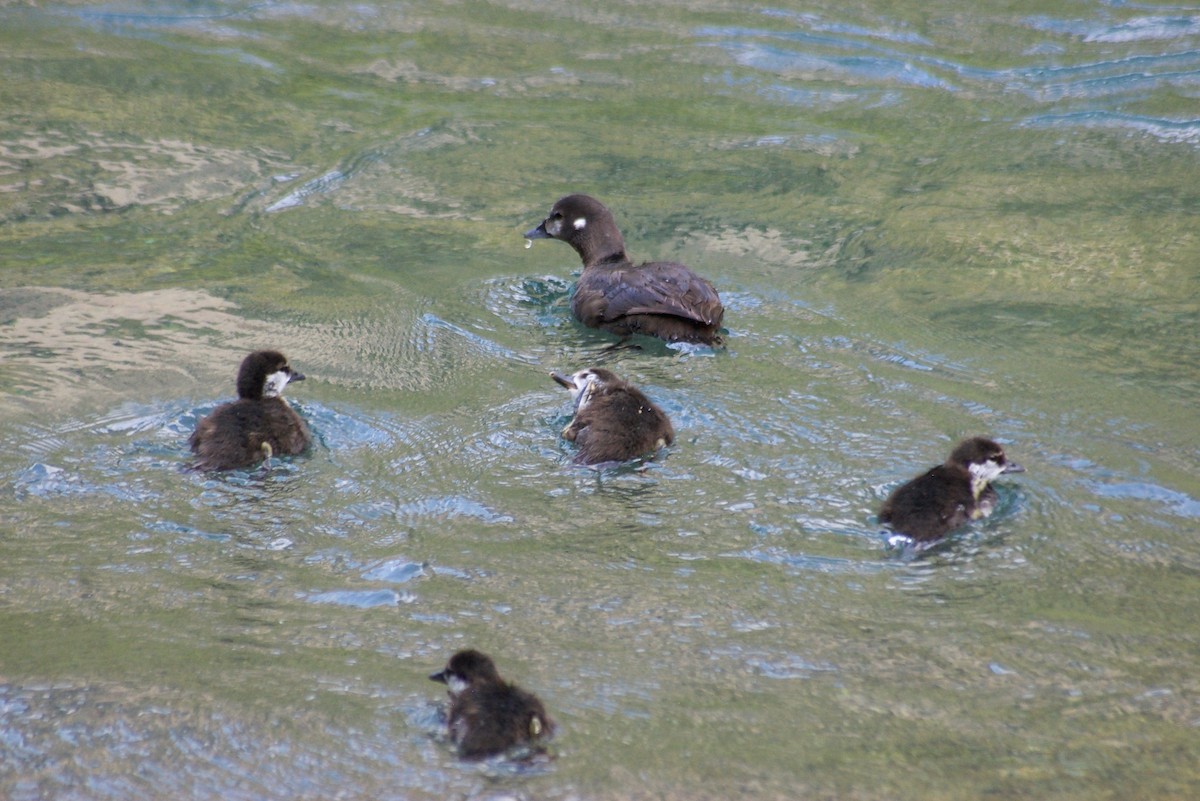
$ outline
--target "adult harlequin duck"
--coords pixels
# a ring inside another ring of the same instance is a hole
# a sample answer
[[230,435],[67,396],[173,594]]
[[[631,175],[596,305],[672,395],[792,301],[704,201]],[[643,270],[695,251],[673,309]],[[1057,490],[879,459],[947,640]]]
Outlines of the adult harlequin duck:
[[480,759],[506,753],[523,746],[537,754],[554,733],[555,725],[536,696],[502,679],[490,657],[476,650],[462,650],[452,656],[443,670],[430,675],[430,679],[447,685],[450,702],[448,713],[449,735],[460,757],[467,759]]
[[603,204],[588,195],[574,194],[560,199],[543,222],[525,234],[526,239],[555,238],[570,244],[581,257],[583,268],[572,299],[572,312],[584,325],[605,330],[626,337],[633,334],[644,334],[668,341],[716,345],[721,343],[720,330],[724,309],[714,286],[683,264],[672,262],[649,262],[635,267],[626,255],[624,242],[611,213]]
[[674,438],[673,427],[666,415],[638,389],[605,368],[586,368],[568,377],[554,371],[550,375],[555,381],[570,391],[575,405],[574,417],[561,433],[563,438],[575,443],[579,449],[575,462],[588,465],[625,461],[649,454],[672,443]]
[[306,424],[282,397],[283,390],[289,382],[304,380],[304,375],[293,370],[281,353],[274,351],[256,351],[245,357],[239,369],[237,379],[238,400],[221,405],[198,423],[189,440],[190,448],[198,457],[193,467],[199,470],[225,470],[250,467],[277,454],[299,454],[311,445],[311,435]]
[[999,496],[989,483],[1002,474],[1024,472],[1022,465],[1007,461],[1003,447],[990,439],[975,437],[959,443],[944,463],[897,488],[885,502],[879,514],[880,521],[889,524],[894,531],[907,537],[919,547],[927,547],[941,540],[954,529],[970,521],[991,515]]

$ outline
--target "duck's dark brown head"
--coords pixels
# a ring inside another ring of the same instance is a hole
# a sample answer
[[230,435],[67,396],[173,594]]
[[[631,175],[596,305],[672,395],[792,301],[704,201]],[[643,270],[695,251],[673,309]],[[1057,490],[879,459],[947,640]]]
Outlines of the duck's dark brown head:
[[580,256],[585,267],[604,262],[627,261],[624,242],[611,212],[596,199],[584,194],[573,194],[562,198],[555,203],[546,219],[537,226],[524,234],[527,239],[554,238],[570,244]]
[[291,368],[285,356],[278,351],[265,350],[254,352],[245,357],[239,369],[237,380],[238,398],[249,399],[271,398],[281,395],[286,385],[291,382],[304,380],[305,376]]
[[956,446],[947,459],[947,464],[966,470],[971,475],[972,487],[976,497],[985,489],[988,484],[1002,474],[1024,472],[1025,468],[1019,464],[1008,460],[1002,446],[992,440],[981,437],[975,437],[963,441]]
[[587,406],[597,390],[618,385],[624,383],[616,374],[604,368],[592,367],[580,370],[569,376],[556,372],[551,372],[551,377],[559,384],[570,392],[577,412]]
[[503,681],[490,657],[474,649],[458,651],[450,659],[445,668],[430,675],[428,679],[446,684],[452,695],[457,695],[472,687],[487,684],[499,684]]

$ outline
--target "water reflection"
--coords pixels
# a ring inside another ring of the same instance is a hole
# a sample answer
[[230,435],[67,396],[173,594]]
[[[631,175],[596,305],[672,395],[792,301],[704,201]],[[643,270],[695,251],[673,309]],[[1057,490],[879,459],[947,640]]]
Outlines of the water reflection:
[[79,377],[114,369],[146,378],[171,373],[178,379],[189,375],[188,365],[200,362],[215,365],[227,362],[226,349],[213,344],[214,333],[241,342],[268,340],[275,327],[247,320],[235,314],[236,304],[201,291],[175,288],[133,293],[89,293],[57,288],[19,291],[7,298],[14,305],[10,320],[0,335],[0,345],[7,351],[6,368],[14,391],[59,403],[68,403],[91,389],[80,385]]
[[[938,71],[976,83],[995,84],[1007,91],[1021,92],[1056,109],[1028,117],[1023,124],[1053,126],[1073,125],[1127,127],[1172,142],[1195,143],[1196,120],[1172,119],[1138,114],[1126,106],[1140,102],[1153,88],[1169,85],[1185,90],[1200,81],[1200,54],[1193,50],[1124,56],[1105,60],[1065,65],[1055,62],[990,70],[928,54],[934,43],[920,36],[879,29],[825,23],[816,16],[767,11],[768,15],[794,22],[800,29],[709,27],[699,29],[696,35],[727,51],[739,65],[784,79],[757,89],[765,98],[820,110],[847,103],[869,108],[902,102],[902,96],[882,89],[813,89],[809,84],[814,80],[850,84],[897,84],[955,92],[966,87],[937,75]],[[1116,24],[1083,20],[1067,21],[1035,16],[1021,21],[1035,30],[1078,38],[1088,45],[1162,40],[1174,44],[1200,29],[1200,16],[1138,17]],[[1075,109],[1079,100],[1087,101],[1087,109]],[[1026,52],[1026,56],[1039,56],[1037,47]],[[783,40],[787,45],[764,44],[771,40]]]
[[[223,3],[2,8],[8,120],[0,129],[0,217],[7,244],[0,296],[0,519],[0,673],[0,795],[9,798],[719,798],[1007,796],[1186,795],[1196,780],[1194,648],[1183,621],[1196,619],[1194,285],[1195,20],[1190,9],[1045,6],[1036,17],[899,6],[815,12],[651,3],[602,9],[511,0],[501,3],[375,5]],[[624,350],[569,319],[572,265],[559,254],[522,249],[520,224],[543,199],[573,190],[616,199],[648,258],[670,253],[713,277],[728,305],[729,349],[685,353],[655,342]],[[559,760],[543,775],[494,775],[463,767],[435,738],[443,723],[426,674],[465,644],[494,652],[539,690],[564,727]],[[230,395],[239,357],[261,346],[282,346],[312,378],[293,401],[318,438],[312,453],[259,472],[209,476],[180,471],[197,417]],[[886,492],[960,436],[1001,436],[1032,470],[1019,486],[1002,486],[999,512],[922,555],[890,554],[874,517]],[[652,391],[675,422],[679,440],[658,461],[602,472],[575,469],[558,435],[570,408],[545,373],[602,363]]]

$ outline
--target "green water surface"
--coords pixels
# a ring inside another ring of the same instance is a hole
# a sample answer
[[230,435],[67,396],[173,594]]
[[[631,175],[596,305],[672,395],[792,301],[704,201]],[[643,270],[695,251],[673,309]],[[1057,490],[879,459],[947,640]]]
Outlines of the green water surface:
[[[1109,3],[462,3],[15,3],[0,8],[0,798],[471,799],[1190,799],[1200,785],[1200,420],[1196,414],[1200,246],[1200,17],[1193,11]],[[634,259],[678,258],[712,280],[726,299],[727,349],[604,351],[613,339],[572,322],[567,296],[579,262],[562,243],[521,241],[561,194],[590,192],[612,207]],[[314,452],[261,473],[205,476],[182,471],[194,421],[230,396],[241,356],[259,347],[279,347],[309,379],[288,392],[318,436]],[[539,694],[560,724],[553,763],[532,770],[460,764],[439,736],[441,688],[426,679],[456,648],[487,650],[506,675]],[[997,438],[1029,472],[1001,482],[999,512],[920,559],[888,550],[874,515],[889,491],[976,433]],[[674,419],[678,442],[646,470],[579,471],[557,433],[570,417],[569,397],[546,374],[601,363],[640,385]]]

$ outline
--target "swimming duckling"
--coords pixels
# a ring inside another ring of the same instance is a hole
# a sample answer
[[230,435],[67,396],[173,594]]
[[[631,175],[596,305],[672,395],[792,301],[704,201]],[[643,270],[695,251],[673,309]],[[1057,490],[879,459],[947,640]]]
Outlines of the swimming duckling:
[[460,757],[467,759],[480,759],[506,752],[519,746],[530,748],[536,753],[553,734],[555,725],[536,696],[502,679],[490,657],[476,650],[462,650],[452,656],[444,669],[429,676],[431,680],[446,684],[450,701],[448,716],[449,735]]
[[959,442],[944,463],[897,488],[884,503],[879,514],[880,521],[888,524],[898,533],[907,537],[920,547],[927,547],[941,540],[954,529],[968,522],[991,515],[999,496],[989,483],[1003,474],[1024,472],[1025,468],[1007,460],[1003,448],[991,439],[976,437]]
[[526,239],[555,238],[570,244],[581,257],[583,268],[572,299],[572,310],[575,317],[586,326],[605,330],[626,337],[633,334],[654,336],[667,341],[718,345],[722,342],[719,332],[725,310],[713,285],[683,264],[672,262],[649,262],[635,267],[626,255],[624,242],[610,211],[596,199],[583,194],[565,196],[555,203],[548,218],[525,234]]
[[293,370],[281,353],[274,351],[256,351],[245,357],[239,369],[237,379],[238,400],[221,405],[198,423],[189,440],[190,448],[198,457],[192,468],[200,470],[226,470],[249,467],[278,454],[299,454],[311,445],[311,435],[307,426],[281,395],[287,383],[304,380],[305,376]]
[[574,462],[587,465],[626,461],[652,453],[660,448],[671,445],[674,438],[673,427],[666,415],[638,389],[605,368],[587,368],[568,376],[555,372],[550,374],[555,381],[570,391],[575,405],[574,417],[561,433],[562,438],[575,443],[580,448]]

